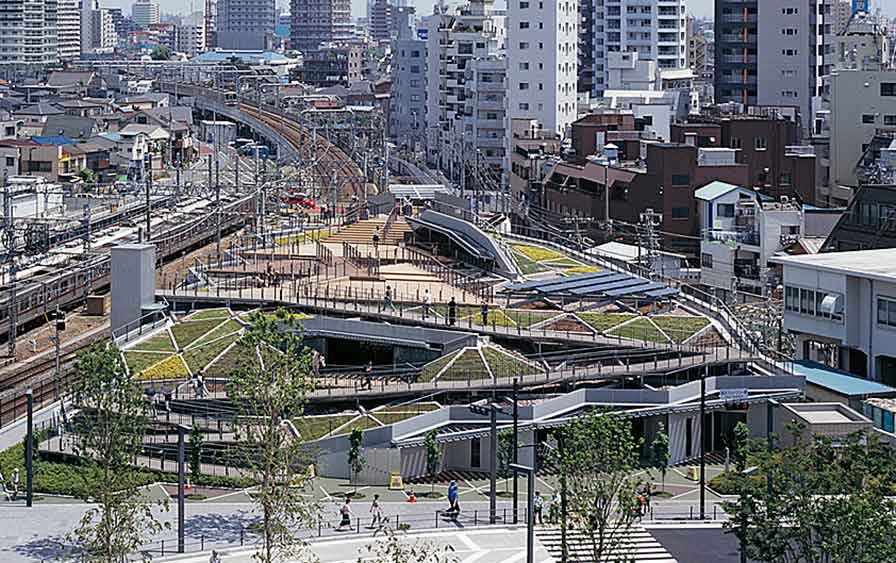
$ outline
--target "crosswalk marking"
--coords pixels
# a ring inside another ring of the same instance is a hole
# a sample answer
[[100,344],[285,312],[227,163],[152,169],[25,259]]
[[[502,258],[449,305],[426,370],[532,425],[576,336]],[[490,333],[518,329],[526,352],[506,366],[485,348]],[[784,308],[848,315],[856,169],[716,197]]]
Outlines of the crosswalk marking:
[[[623,561],[627,563],[678,563],[647,530],[640,526],[634,526],[622,532],[612,550],[600,563],[619,563]],[[594,561],[590,537],[586,532],[578,530],[567,530],[567,552],[570,561]],[[543,528],[538,530],[539,540],[548,552],[556,559],[562,554],[561,533],[558,528]]]

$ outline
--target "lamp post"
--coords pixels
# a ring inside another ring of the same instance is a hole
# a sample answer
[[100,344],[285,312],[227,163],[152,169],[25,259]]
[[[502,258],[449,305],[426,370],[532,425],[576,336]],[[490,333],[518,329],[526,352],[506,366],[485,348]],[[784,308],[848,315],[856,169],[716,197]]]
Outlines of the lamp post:
[[607,224],[608,233],[609,232],[612,221],[610,217],[609,174],[609,169],[613,162],[618,156],[618,147],[611,143],[609,143],[603,146],[604,164],[604,188],[605,186],[604,202],[605,220]]
[[516,473],[525,473],[527,477],[527,551],[526,563],[534,563],[534,524],[535,526],[534,511],[535,481],[535,468],[514,463],[512,463],[508,466]]

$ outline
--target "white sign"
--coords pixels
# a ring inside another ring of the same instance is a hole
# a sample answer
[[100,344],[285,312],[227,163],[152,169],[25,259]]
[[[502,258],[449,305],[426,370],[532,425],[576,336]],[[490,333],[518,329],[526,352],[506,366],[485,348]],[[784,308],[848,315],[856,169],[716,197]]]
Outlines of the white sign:
[[725,389],[719,390],[719,398],[727,402],[733,402],[744,401],[748,399],[748,390],[745,388],[737,388],[733,389]]

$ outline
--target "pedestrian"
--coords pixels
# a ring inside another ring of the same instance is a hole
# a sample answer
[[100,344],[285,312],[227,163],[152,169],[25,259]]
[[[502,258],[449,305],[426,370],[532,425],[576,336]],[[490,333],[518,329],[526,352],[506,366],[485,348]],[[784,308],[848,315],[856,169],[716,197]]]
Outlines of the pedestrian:
[[370,360],[365,368],[365,388],[368,390],[372,390],[372,378],[373,364]]
[[487,326],[488,322],[489,304],[484,298],[481,305],[481,317],[483,326]]
[[212,550],[209,561],[209,563],[221,563],[221,560],[219,555],[217,551],[216,550]]
[[542,496],[540,491],[536,491],[535,496],[533,503],[533,519],[534,523],[543,525],[543,517],[544,499]]
[[351,501],[351,497],[346,497],[344,503],[340,509],[340,523],[336,531],[343,531],[348,526],[350,530],[351,520],[352,510],[350,505]]
[[639,493],[636,498],[637,506],[637,516],[639,521],[643,518],[645,511],[646,500],[643,494]]
[[425,321],[428,317],[432,301],[432,297],[428,288],[424,289],[423,302],[423,318]]
[[386,288],[383,299],[383,310],[385,311],[387,307],[393,312],[396,310],[393,302],[392,291],[391,286],[387,285]]
[[321,359],[322,357],[319,351],[313,349],[312,354],[312,371],[315,378],[319,377],[320,373],[321,363]]
[[450,299],[448,306],[448,321],[451,326],[455,325],[457,316],[457,305],[456,300],[453,295]]
[[455,480],[451,480],[448,489],[448,495],[449,507],[447,512],[451,518],[457,518],[460,510],[459,505],[459,493],[457,483]]
[[13,501],[17,500],[17,497],[19,490],[20,477],[18,468],[14,468],[12,472],[12,499]]
[[376,250],[378,249],[378,245],[380,241],[380,230],[378,226],[376,226],[374,232],[372,236],[372,242],[375,249]]
[[383,519],[382,508],[379,500],[380,496],[379,494],[375,494],[370,508],[370,512],[373,516],[370,528],[382,527],[383,523],[382,524]]

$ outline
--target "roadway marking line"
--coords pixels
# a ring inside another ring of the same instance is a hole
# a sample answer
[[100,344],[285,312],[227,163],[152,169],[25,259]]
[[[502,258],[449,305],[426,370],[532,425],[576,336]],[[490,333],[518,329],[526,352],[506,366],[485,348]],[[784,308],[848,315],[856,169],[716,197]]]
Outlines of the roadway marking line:
[[319,489],[323,492],[326,497],[326,500],[332,500],[333,497],[322,487],[324,486],[318,485]]
[[474,551],[481,549],[477,544],[470,539],[466,534],[459,534],[457,537],[466,547]]
[[552,491],[555,491],[556,489],[540,477],[536,476],[536,479],[547,487]]

